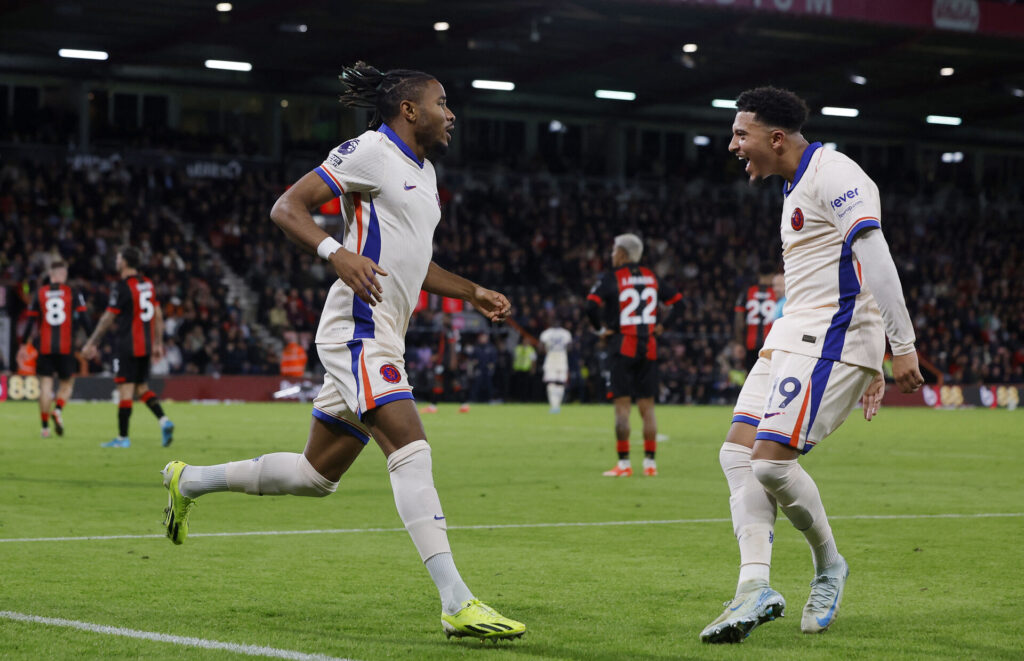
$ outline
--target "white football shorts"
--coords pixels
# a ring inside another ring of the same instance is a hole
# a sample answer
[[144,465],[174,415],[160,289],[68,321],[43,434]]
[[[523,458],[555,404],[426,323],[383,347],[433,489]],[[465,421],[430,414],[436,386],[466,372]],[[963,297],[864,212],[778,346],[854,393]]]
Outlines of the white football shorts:
[[762,355],[748,375],[737,400],[732,421],[749,424],[757,427],[756,439],[778,442],[789,446],[805,454],[842,424],[861,398],[876,373],[867,368],[846,363],[775,350],[767,357]]
[[543,381],[546,383],[566,383],[568,380],[568,360],[566,352],[548,353],[543,365]]
[[313,416],[329,425],[354,435],[366,444],[370,437],[368,429],[362,422],[363,415],[372,409],[400,399],[413,399],[412,390],[405,370],[404,359],[396,350],[370,339],[357,339],[345,343],[331,344],[317,344],[317,352],[326,370],[323,387],[313,402]]

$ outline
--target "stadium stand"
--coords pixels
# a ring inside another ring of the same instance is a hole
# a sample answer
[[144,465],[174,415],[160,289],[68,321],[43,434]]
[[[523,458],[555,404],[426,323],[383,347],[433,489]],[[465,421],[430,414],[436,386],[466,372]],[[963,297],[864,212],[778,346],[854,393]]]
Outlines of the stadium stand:
[[[510,296],[518,323],[536,335],[557,315],[575,333],[568,398],[580,401],[602,401],[602,348],[581,317],[582,300],[597,273],[607,266],[610,238],[621,231],[635,231],[647,240],[645,262],[684,293],[683,310],[675,318],[662,343],[662,401],[686,403],[727,402],[735,395],[741,360],[730,344],[733,301],[763,259],[778,259],[778,196],[774,189],[730,181],[726,159],[704,177],[678,181],[678,186],[637,182],[624,186],[607,179],[462,170],[446,172],[443,190],[445,217],[435,236],[435,260]],[[166,315],[168,358],[154,368],[157,374],[276,374],[281,334],[287,329],[297,331],[302,344],[310,349],[319,308],[334,277],[322,263],[285,242],[266,214],[284,184],[274,169],[252,169],[236,179],[194,179],[182,170],[128,166],[115,161],[107,171],[85,170],[70,176],[62,165],[26,161],[0,169],[0,226],[3,232],[0,274],[23,298],[54,256],[70,259],[72,282],[86,292],[94,316],[105,308],[115,247],[128,240],[142,248]],[[946,383],[1024,383],[1024,297],[1019,286],[1024,274],[1014,223],[1024,204],[1014,187],[975,190],[959,181],[904,181],[886,200],[884,227],[902,275],[922,354]],[[460,389],[477,383],[478,361],[472,349],[478,331],[492,332],[499,351],[490,397],[508,399],[514,336],[504,328],[487,329],[470,315],[456,315],[465,339],[459,342]],[[431,388],[431,368],[443,317],[436,302],[415,315],[408,339],[408,365],[417,388]],[[109,344],[99,364],[87,366],[93,373],[109,367]],[[317,371],[316,352],[309,350],[311,369]]]

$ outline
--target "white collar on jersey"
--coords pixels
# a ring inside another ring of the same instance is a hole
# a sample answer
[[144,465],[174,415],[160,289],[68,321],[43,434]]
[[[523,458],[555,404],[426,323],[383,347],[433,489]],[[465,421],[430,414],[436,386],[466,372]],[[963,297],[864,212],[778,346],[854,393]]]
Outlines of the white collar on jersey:
[[822,148],[822,143],[818,142],[814,142],[806,147],[793,180],[792,183],[785,182],[783,191],[786,198],[790,194],[800,181],[809,164],[810,160],[817,149]]
[[396,144],[400,150],[410,158],[422,169],[424,168],[424,162],[419,160],[411,148],[386,124],[382,124],[378,130],[380,132],[387,136],[390,140]]

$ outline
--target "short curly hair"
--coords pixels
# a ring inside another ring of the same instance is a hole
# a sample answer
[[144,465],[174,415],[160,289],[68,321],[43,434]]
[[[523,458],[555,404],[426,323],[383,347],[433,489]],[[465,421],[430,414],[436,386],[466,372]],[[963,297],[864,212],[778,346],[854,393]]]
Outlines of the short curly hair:
[[799,132],[808,118],[809,109],[805,101],[791,91],[770,86],[764,86],[745,91],[737,98],[736,107],[739,112],[753,112],[758,121],[768,126],[781,128],[789,132]]

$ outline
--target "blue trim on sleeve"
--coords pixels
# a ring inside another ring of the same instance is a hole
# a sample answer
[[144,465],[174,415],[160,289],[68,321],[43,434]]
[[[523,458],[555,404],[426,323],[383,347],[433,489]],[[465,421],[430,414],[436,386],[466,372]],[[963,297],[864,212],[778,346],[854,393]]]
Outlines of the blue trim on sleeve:
[[424,162],[420,160],[409,146],[386,124],[382,124],[378,131],[382,133],[398,146],[400,150],[417,164],[420,169],[424,169]]
[[847,245],[851,245],[855,237],[860,233],[868,229],[882,229],[879,221],[873,218],[864,219],[856,223],[848,232],[845,242]]
[[799,183],[808,166],[810,161],[816,150],[822,147],[822,143],[818,142],[814,142],[806,147],[801,159],[792,183],[786,182],[783,189],[784,195],[787,197]]
[[322,166],[318,166],[313,170],[317,174],[331,190],[336,197],[340,197],[344,194],[331,177],[324,171]]

